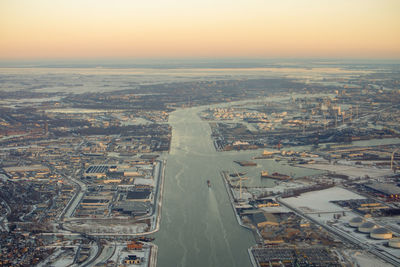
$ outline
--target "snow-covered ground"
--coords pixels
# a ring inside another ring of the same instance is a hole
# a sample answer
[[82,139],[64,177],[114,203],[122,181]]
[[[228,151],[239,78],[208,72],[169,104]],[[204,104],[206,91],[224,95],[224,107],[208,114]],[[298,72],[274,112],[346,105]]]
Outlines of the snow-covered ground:
[[283,213],[290,212],[290,210],[284,206],[279,206],[277,207],[264,207],[260,209],[264,211],[264,212],[273,213]]
[[[246,199],[245,200],[252,198],[252,195],[249,193],[244,190],[246,189],[242,189],[242,199]],[[237,187],[237,189],[233,189],[232,192],[234,198],[236,199],[240,199],[240,191]]]
[[310,164],[306,165],[298,166],[300,167],[304,167],[312,169],[323,170],[334,172],[338,174],[348,175],[348,176],[353,178],[362,177],[368,176],[372,178],[376,178],[391,174],[391,173],[390,169],[379,169],[371,167],[357,167],[353,165],[333,164]]
[[269,188],[269,191],[272,191],[276,193],[283,192],[287,190],[288,190],[305,187],[310,185],[310,183],[308,182],[297,180],[298,181],[284,182],[276,181],[276,186],[272,188]]
[[76,250],[77,252],[77,247],[74,248],[70,250],[66,250],[61,248],[57,248],[54,253],[47,258],[43,261],[36,265],[37,267],[54,266],[67,266],[72,264],[74,260],[75,254]]
[[71,223],[71,226],[77,231],[85,232],[90,233],[104,233],[127,234],[133,234],[138,233],[145,232],[147,225],[148,224],[143,223],[127,224],[129,223],[123,224],[103,224],[100,222],[89,222],[91,223],[87,223],[79,224]]
[[330,213],[338,212],[349,211],[348,210],[330,202],[331,201],[339,200],[358,199],[364,199],[365,197],[361,196],[343,188],[337,187],[333,187],[328,189],[318,191],[308,192],[301,195],[297,197],[284,198],[282,201],[292,206],[301,210],[305,213],[332,212]]
[[370,254],[364,252],[356,251],[350,251],[347,253],[349,257],[353,259],[353,262],[355,266],[368,267],[391,267],[393,266],[381,260]]
[[155,183],[154,179],[139,178],[135,178],[134,180],[134,184],[137,185],[147,185],[154,186],[155,184]]
[[280,200],[285,203],[286,203],[295,208],[296,208],[321,223],[333,222],[335,214],[341,216],[340,220],[343,224],[347,224],[353,217],[360,217],[349,209],[341,207],[331,202],[337,200],[362,199],[366,198],[362,196],[340,187],[333,187],[328,189],[318,191],[308,192],[297,197],[285,198]]
[[296,179],[298,180],[290,181],[274,181],[274,187],[260,188],[262,187],[256,188],[249,188],[248,191],[255,195],[259,195],[264,193],[266,192],[273,193],[277,193],[279,194],[285,191],[300,188],[306,187],[311,185],[315,183],[301,179]]
[[111,244],[111,243],[109,244],[104,246],[102,251],[98,258],[94,261],[94,265],[99,264],[97,263],[102,263],[106,262],[111,258],[115,251],[115,244]]

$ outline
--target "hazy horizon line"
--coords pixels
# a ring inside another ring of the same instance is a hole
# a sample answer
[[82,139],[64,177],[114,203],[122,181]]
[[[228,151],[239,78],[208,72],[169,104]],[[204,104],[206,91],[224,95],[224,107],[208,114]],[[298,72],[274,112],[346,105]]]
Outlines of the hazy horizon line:
[[367,64],[390,65],[400,65],[400,59],[374,58],[324,58],[320,57],[298,58],[248,58],[236,57],[206,58],[194,58],[89,58],[79,58],[59,59],[55,58],[51,59],[10,59],[4,60],[0,59],[0,68],[38,68],[42,67],[55,68],[109,68],[137,68],[141,67],[146,68],[166,68],[170,67],[181,68],[201,68],[205,67],[216,68],[236,68],[283,67],[301,67],[302,64],[327,65],[350,65]]

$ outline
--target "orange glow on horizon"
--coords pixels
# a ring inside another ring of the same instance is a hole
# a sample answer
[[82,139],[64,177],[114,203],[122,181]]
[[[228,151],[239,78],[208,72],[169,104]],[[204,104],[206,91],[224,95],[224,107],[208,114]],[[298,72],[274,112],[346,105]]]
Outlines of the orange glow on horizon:
[[117,1],[118,5],[105,0],[60,1],[40,0],[35,1],[23,0],[3,0],[0,4],[0,59],[68,58],[143,57],[343,57],[378,58],[400,58],[400,0],[355,0],[351,1],[339,0],[334,1],[298,0],[265,1],[255,0],[251,3],[241,0],[234,3],[223,0],[217,3],[207,0],[201,2],[189,0],[183,4],[170,0],[153,0],[152,3],[123,0]]

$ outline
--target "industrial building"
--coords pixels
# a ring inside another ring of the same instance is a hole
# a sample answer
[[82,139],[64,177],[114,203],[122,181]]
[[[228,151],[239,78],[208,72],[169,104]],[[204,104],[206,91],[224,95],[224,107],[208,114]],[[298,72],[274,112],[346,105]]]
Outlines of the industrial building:
[[341,266],[335,256],[328,250],[324,248],[318,247],[298,248],[286,247],[265,247],[261,248],[252,248],[251,251],[257,263],[257,266],[328,266],[337,267]]
[[400,238],[396,237],[398,238],[393,238],[389,240],[388,245],[393,248],[399,248],[400,250]]
[[121,202],[118,202],[112,209],[112,210],[120,213],[126,215],[137,216],[141,216],[149,213],[152,205],[148,202],[134,201],[125,201]]
[[353,199],[347,200],[331,201],[334,203],[342,207],[349,208],[362,215],[365,216],[367,215],[378,216],[383,212],[386,212],[383,210],[389,210],[389,206],[383,204],[373,199]]
[[113,166],[105,165],[92,165],[88,167],[85,172],[85,176],[87,177],[104,178],[109,171],[115,171],[117,167],[118,166],[112,165]]
[[129,255],[124,259],[124,263],[127,264],[134,264],[136,265],[141,263],[143,261],[140,258],[135,255]]
[[364,187],[369,191],[378,196],[383,197],[390,200],[399,200],[400,198],[400,187],[394,184],[382,183],[373,182],[373,183],[368,184],[364,184]]

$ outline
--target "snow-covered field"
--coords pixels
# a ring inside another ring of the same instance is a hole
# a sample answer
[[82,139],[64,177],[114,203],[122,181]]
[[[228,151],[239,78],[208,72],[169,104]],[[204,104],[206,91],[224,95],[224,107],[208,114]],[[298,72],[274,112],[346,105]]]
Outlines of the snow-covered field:
[[286,198],[282,199],[282,201],[306,213],[331,212],[342,212],[348,210],[330,202],[331,201],[339,200],[358,199],[362,199],[366,198],[362,196],[340,187],[333,187],[328,189],[318,191],[308,192],[301,195],[297,197]]
[[363,252],[358,251],[354,252],[349,252],[348,254],[353,260],[353,264],[354,262],[355,266],[368,267],[389,267],[393,266],[387,263],[386,263],[370,254]]
[[310,165],[303,165],[303,167],[320,170],[324,170],[334,172],[338,174],[348,175],[350,177],[354,178],[361,177],[365,177],[366,175],[372,178],[376,178],[391,174],[391,173],[390,169],[380,169],[369,167],[358,167],[350,165],[336,164],[335,165],[331,164],[312,164]]
[[143,223],[127,224],[102,224],[98,222],[91,222],[93,223],[78,224],[80,225],[72,223],[71,226],[72,226],[74,230],[83,232],[92,233],[105,233],[126,234],[133,234],[138,233],[145,232],[147,226],[148,225]]
[[56,249],[55,252],[46,259],[38,264],[37,267],[54,266],[67,266],[72,264],[74,260],[75,253],[77,249],[77,247],[72,250],[66,250],[59,248]]

